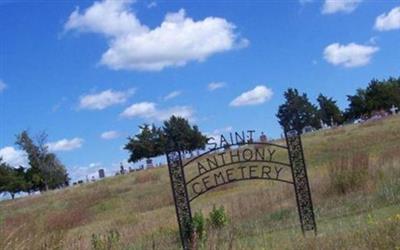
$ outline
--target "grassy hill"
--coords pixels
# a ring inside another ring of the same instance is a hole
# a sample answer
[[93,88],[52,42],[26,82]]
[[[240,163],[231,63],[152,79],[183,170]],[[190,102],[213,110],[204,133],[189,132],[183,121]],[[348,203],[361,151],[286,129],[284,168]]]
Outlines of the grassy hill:
[[[216,189],[193,202],[193,211],[202,211],[206,216],[214,205],[223,205],[231,221],[223,230],[209,230],[203,249],[400,249],[400,117],[392,117],[379,121],[316,132],[303,137],[305,155],[308,168],[319,235],[303,237],[300,230],[293,189],[290,185],[268,181],[257,181],[233,183]],[[0,202],[0,249],[179,249],[180,244],[167,167],[162,167],[126,175],[114,177],[93,183],[45,193],[41,195]],[[99,244],[108,241],[110,246]]]

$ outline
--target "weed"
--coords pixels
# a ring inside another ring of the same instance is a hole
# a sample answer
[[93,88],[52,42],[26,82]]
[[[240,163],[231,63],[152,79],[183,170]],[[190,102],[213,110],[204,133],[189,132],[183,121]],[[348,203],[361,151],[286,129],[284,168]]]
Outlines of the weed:
[[105,234],[92,234],[91,242],[92,244],[92,248],[95,250],[109,250],[118,249],[118,244],[120,239],[120,235],[118,231],[116,230],[110,230]]

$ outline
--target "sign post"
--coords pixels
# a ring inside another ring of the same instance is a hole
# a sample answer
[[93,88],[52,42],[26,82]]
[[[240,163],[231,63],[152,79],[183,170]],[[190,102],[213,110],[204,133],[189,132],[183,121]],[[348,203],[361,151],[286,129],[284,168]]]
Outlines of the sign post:
[[176,214],[178,221],[182,245],[184,250],[190,249],[190,243],[192,232],[192,221],[191,210],[188,197],[185,178],[183,170],[181,155],[180,151],[175,151],[167,154],[167,159],[174,201],[176,210]]
[[286,140],[288,147],[288,152],[291,165],[297,204],[301,225],[302,232],[309,231],[313,230],[316,234],[316,225],[311,196],[304,156],[302,145],[301,138],[296,130],[292,130],[285,133]]

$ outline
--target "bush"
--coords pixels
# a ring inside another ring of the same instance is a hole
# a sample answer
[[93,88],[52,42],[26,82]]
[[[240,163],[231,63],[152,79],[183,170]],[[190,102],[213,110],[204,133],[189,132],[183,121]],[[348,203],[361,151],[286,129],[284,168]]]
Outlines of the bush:
[[203,240],[205,237],[206,224],[206,220],[203,215],[202,212],[196,212],[193,218],[192,225],[193,231],[195,232],[196,236],[199,240]]
[[119,242],[120,236],[119,232],[116,230],[109,230],[105,235],[101,234],[92,234],[92,240],[91,238],[92,248],[95,250],[107,250],[118,249],[118,246],[117,246]]
[[228,219],[227,215],[223,206],[220,206],[220,208],[216,208],[216,206],[214,205],[212,210],[209,214],[209,223],[211,227],[219,229],[220,228],[224,227],[228,223]]

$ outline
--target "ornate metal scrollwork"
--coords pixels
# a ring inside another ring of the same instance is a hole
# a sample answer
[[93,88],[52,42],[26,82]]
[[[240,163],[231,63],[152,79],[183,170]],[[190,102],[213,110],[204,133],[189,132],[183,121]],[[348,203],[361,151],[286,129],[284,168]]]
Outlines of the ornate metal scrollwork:
[[183,249],[185,250],[190,248],[190,241],[192,233],[192,219],[190,206],[187,192],[186,187],[186,183],[182,165],[181,155],[179,151],[167,153],[167,158],[170,177],[176,211],[176,214],[178,221]]
[[285,133],[288,149],[289,156],[292,167],[292,172],[294,185],[296,196],[297,203],[301,226],[303,232],[308,231],[314,230],[316,233],[316,225],[313,208],[310,189],[304,157],[302,145],[300,136],[297,131],[293,130]]

